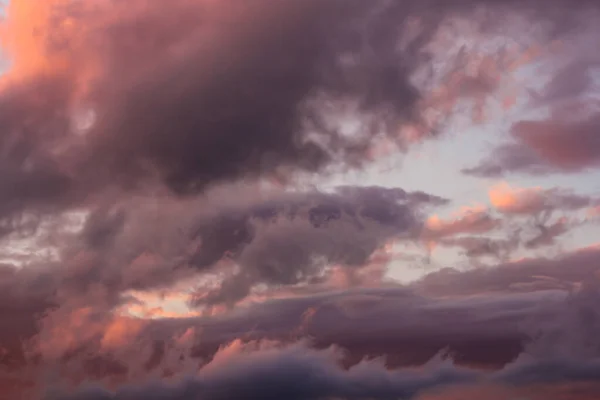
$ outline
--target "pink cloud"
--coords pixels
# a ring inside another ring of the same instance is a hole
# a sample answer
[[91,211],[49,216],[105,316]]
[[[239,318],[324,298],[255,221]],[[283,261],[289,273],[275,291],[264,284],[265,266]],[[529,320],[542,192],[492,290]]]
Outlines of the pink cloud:
[[500,220],[493,217],[485,207],[481,206],[464,207],[453,214],[450,218],[446,219],[441,218],[437,215],[433,215],[428,218],[425,225],[426,229],[424,235],[426,237],[441,237],[450,236],[467,233],[485,233],[496,229],[500,224]]
[[490,201],[495,208],[501,212],[506,214],[525,215],[533,215],[545,212],[550,212],[555,210],[572,211],[584,208],[590,205],[594,199],[588,196],[578,195],[568,191],[555,188],[549,189],[544,189],[539,187],[525,188],[512,187],[508,184],[503,182],[496,185],[489,190],[489,195]]

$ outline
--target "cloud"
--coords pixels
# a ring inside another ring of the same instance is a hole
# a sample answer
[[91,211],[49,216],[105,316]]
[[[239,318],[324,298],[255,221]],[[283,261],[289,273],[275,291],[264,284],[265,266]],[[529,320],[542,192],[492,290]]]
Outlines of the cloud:
[[0,342],[2,354],[0,363],[5,366],[17,368],[23,366],[26,360],[22,350],[22,342],[33,336],[37,331],[37,322],[44,312],[55,305],[51,297],[52,290],[49,286],[53,283],[51,275],[38,271],[21,270],[8,265],[1,265],[0,270],[0,288],[2,293],[0,297],[0,312],[3,316],[1,325]]
[[[121,324],[125,319],[107,320],[100,330],[92,329],[85,331],[88,336],[68,347],[50,346],[55,351],[63,351],[65,356],[57,358],[58,364],[48,364],[54,368],[76,371],[77,366],[93,363],[96,355],[108,357],[124,366],[129,372],[108,373],[95,379],[110,382],[111,377],[160,376],[164,374],[180,377],[211,360],[219,347],[239,338],[245,342],[255,340],[273,340],[289,344],[309,338],[308,346],[314,349],[322,349],[333,345],[341,347],[345,351],[341,361],[347,366],[356,365],[362,358],[385,357],[387,367],[394,368],[421,365],[439,352],[450,354],[458,363],[473,366],[499,367],[514,360],[523,349],[529,332],[521,329],[524,324],[541,319],[548,320],[566,297],[562,292],[521,294],[508,297],[494,296],[447,301],[421,297],[402,287],[347,290],[298,295],[241,306],[235,311],[211,317],[155,320],[143,326],[141,331],[125,330],[129,334],[135,333],[127,344],[108,347],[102,345],[117,320]],[[180,341],[184,335],[187,343],[182,349]],[[155,348],[158,342],[162,351],[156,354]],[[51,336],[43,336],[49,346]],[[539,309],[543,303],[551,309]],[[52,361],[44,356],[44,363]],[[56,336],[57,341],[67,336]]]
[[590,247],[567,253],[555,258],[530,258],[483,268],[474,268],[464,271],[460,271],[450,268],[445,269],[429,274],[416,284],[418,288],[428,293],[439,295],[460,295],[495,292],[507,292],[524,290],[570,288],[587,281],[596,281],[600,252],[597,247]]
[[525,242],[525,247],[532,249],[555,244],[556,238],[568,232],[572,228],[574,224],[566,218],[562,217],[555,222],[549,225],[545,225],[541,223],[536,225],[536,227],[539,231],[539,233]]
[[[262,285],[269,289],[288,286],[294,287],[319,283],[326,288],[331,266],[349,271],[354,283],[373,278],[369,273],[369,265],[390,261],[379,252],[390,241],[415,239],[422,227],[422,208],[444,204],[446,200],[420,192],[411,193],[395,188],[345,186],[331,192],[294,192],[275,190],[270,193],[237,187],[223,188],[194,199],[179,199],[157,195],[152,202],[141,202],[139,196],[107,207],[101,204],[71,231],[49,224],[47,235],[60,247],[56,261],[39,259],[33,254],[22,268],[4,266],[0,277],[5,307],[2,312],[6,316],[18,316],[0,337],[0,346],[8,351],[2,359],[8,363],[26,363],[26,346],[33,355],[56,360],[94,342],[101,353],[124,340],[128,343],[138,337],[140,321],[117,316],[131,303],[130,291],[178,290],[174,285],[179,284],[190,298],[192,288],[200,278],[202,283],[195,296],[196,303],[211,307],[223,304],[232,305],[250,295],[250,290]],[[208,299],[199,299],[200,288],[207,289],[211,278],[217,282]],[[242,285],[233,287],[228,283],[242,278]]]
[[335,361],[335,353],[331,351],[320,352],[309,350],[300,345],[279,349],[269,349],[244,351],[238,343],[234,342],[229,347],[222,349],[215,359],[193,378],[173,386],[159,385],[126,389],[113,393],[99,389],[84,390],[72,396],[67,395],[63,396],[57,395],[46,397],[53,400],[104,399],[141,399],[151,397],[157,399],[177,398],[186,399],[208,397],[217,399],[236,398],[243,399],[266,398],[282,398],[307,399],[331,397],[354,399],[402,397],[411,399],[415,394],[428,389],[471,381],[477,374],[473,372],[453,370],[452,368],[432,368],[426,372],[390,371],[377,363],[365,363],[344,371]]
[[447,218],[441,218],[435,213],[427,219],[420,239],[425,241],[430,251],[438,246],[459,248],[473,262],[478,263],[482,257],[491,257],[497,260],[507,261],[514,252],[522,249],[529,250],[555,245],[559,237],[568,233],[576,228],[593,221],[593,207],[598,201],[594,196],[577,194],[571,190],[554,187],[546,189],[539,187],[522,188],[511,186],[504,181],[491,187],[488,192],[491,208],[483,206],[464,207]]
[[584,38],[570,39],[571,46],[566,46],[551,60],[545,61],[550,67],[551,78],[540,92],[535,90],[529,104],[539,116],[532,118],[523,118],[510,126],[510,140],[497,147],[476,166],[463,169],[463,173],[483,177],[500,177],[508,174],[521,173],[533,175],[542,175],[554,173],[575,173],[597,168],[600,160],[600,148],[597,140],[600,120],[597,101],[592,94],[595,90],[596,84],[592,74],[600,67],[600,62],[595,56],[591,56],[584,50],[586,45],[594,34],[588,32],[580,35]]
[[[126,7],[115,2],[54,0],[41,7],[30,0],[10,3],[4,38],[12,63],[0,100],[4,112],[0,117],[3,132],[0,142],[3,180],[14,190],[4,190],[0,210],[4,215],[54,206],[78,205],[115,187],[132,192],[144,185],[165,185],[178,194],[192,194],[218,183],[269,176],[288,181],[301,172],[327,172],[329,167],[356,168],[370,160],[373,147],[382,141],[404,149],[412,141],[434,136],[458,103],[474,98],[479,104],[498,87],[498,67],[493,55],[479,57],[483,71],[461,78],[460,67],[471,63],[466,47],[450,50],[440,43],[455,18],[470,18],[468,9],[455,2],[436,2],[436,8],[412,2],[393,5],[383,1],[372,2],[308,1],[298,5],[262,0],[252,6],[234,7],[228,2],[176,0],[167,6],[136,0]],[[516,18],[513,8],[531,13],[535,2],[519,5],[482,2],[512,20]],[[493,28],[482,13],[468,27],[475,32]],[[423,74],[432,57],[443,57],[445,67]],[[360,128],[351,133],[338,122],[351,119]],[[440,100],[433,93],[438,85],[445,88]],[[554,18],[538,11],[534,18]],[[38,34],[29,35],[32,25]]]
[[[503,244],[496,239],[489,238],[482,235],[493,232],[503,227],[503,221],[493,215],[492,211],[482,206],[464,207],[452,214],[450,218],[441,218],[435,213],[427,219],[421,237],[430,252],[438,246],[453,247],[459,247],[463,249],[468,257],[473,259],[484,256],[502,257],[502,253],[506,255],[512,246],[507,241]],[[476,237],[473,235],[481,235]]]
[[[252,286],[260,283],[268,285],[291,285],[305,282],[320,275],[327,266],[337,265],[357,269],[366,264],[375,251],[391,240],[415,240],[421,227],[415,213],[418,209],[403,204],[407,199],[410,205],[410,196],[399,190],[379,188],[347,188],[342,188],[335,194],[323,197],[317,193],[307,196],[305,205],[292,199],[288,205],[276,202],[264,207],[245,210],[236,215],[228,212],[218,215],[216,220],[209,220],[201,227],[202,237],[210,240],[210,246],[200,250],[193,262],[200,267],[205,267],[208,259],[220,258],[227,252],[241,270],[225,280],[220,288],[195,299],[200,304],[212,304],[239,300],[248,295]],[[219,250],[217,254],[212,254],[212,248]],[[236,239],[230,235],[237,231]],[[213,230],[218,229],[221,235]]]
[[[448,218],[424,217],[450,200],[426,193],[374,186],[346,186],[328,190],[307,187],[302,183],[377,161],[379,149],[404,152],[418,142],[441,135],[460,113],[476,124],[485,121],[490,98],[506,104],[506,74],[532,59],[533,49],[568,38],[593,2],[583,2],[577,11],[563,0],[541,3],[536,0],[499,2],[489,0],[409,2],[312,0],[295,3],[267,0],[244,3],[208,0],[132,1],[13,0],[0,34],[10,67],[0,81],[0,255],[7,264],[0,267],[0,384],[44,392],[47,381],[62,383],[69,391],[90,380],[111,389],[80,393],[93,398],[173,397],[358,398],[413,397],[428,389],[477,380],[486,374],[444,364],[413,371],[441,351],[461,365],[501,368],[525,350],[524,343],[535,336],[522,325],[543,326],[552,338],[553,319],[571,287],[594,275],[595,248],[554,259],[531,259],[475,271],[433,273],[407,288],[392,284],[385,278],[387,263],[408,258],[393,247],[426,241],[462,248],[471,257],[490,255],[502,259],[520,243],[491,237],[512,217],[584,210],[597,205],[582,196],[559,190],[513,190],[492,198],[495,209],[464,209]],[[577,108],[551,113],[553,124],[532,120],[513,125],[513,154],[525,168],[581,170],[593,164],[593,114],[573,116]],[[533,92],[540,106],[583,95],[590,82],[594,59],[566,64],[546,91]],[[541,219],[534,235],[519,242],[530,249],[553,243],[574,221]],[[589,141],[583,149],[563,142],[566,129]],[[38,393],[10,393],[11,397],[39,398]],[[572,85],[564,84],[564,76],[579,73]],[[360,360],[385,355],[385,362]]]
[[497,372],[487,373],[454,367],[450,364],[438,363],[424,368],[420,371],[398,370],[389,370],[376,361],[366,361],[344,370],[337,362],[335,350],[319,351],[310,350],[302,345],[284,346],[262,345],[254,343],[243,345],[239,342],[234,342],[227,347],[222,348],[213,361],[200,370],[195,376],[174,384],[155,383],[128,387],[112,392],[99,388],[82,389],[72,394],[52,393],[44,398],[52,400],[125,399],[135,400],[149,397],[159,399],[175,398],[188,399],[201,397],[220,398],[287,398],[310,399],[332,397],[344,399],[380,399],[397,397],[409,399],[436,389],[452,390],[453,386],[464,390],[467,385],[492,385],[506,384],[519,388],[526,388],[535,385],[568,383],[572,384],[594,382],[598,377],[598,361],[584,362],[575,362],[568,359],[558,359],[542,361],[518,361]]
[[498,147],[490,157],[474,168],[468,168],[463,171],[472,175],[488,177],[497,177],[510,173],[521,172],[530,174],[565,173],[575,173],[595,168],[599,165],[600,155],[599,146],[597,142],[600,118],[600,114],[594,112],[590,115],[579,119],[559,117],[538,121],[521,121],[512,126],[511,133],[516,142]]
[[488,211],[482,207],[466,207],[454,214],[452,218],[446,220],[434,215],[428,218],[426,225],[424,236],[433,238],[451,236],[468,233],[484,233],[492,231],[500,225],[500,220],[492,217]]
[[507,214],[517,214],[533,215],[556,210],[577,210],[591,205],[593,201],[591,197],[578,195],[567,191],[555,188],[550,189],[534,188],[514,188],[505,183],[501,183],[490,189],[489,194],[490,200],[493,206],[501,212]]
[[[102,308],[87,311],[79,307],[75,313],[63,307],[43,320],[42,333],[37,340],[43,355],[40,367],[63,371],[65,383],[74,378],[73,384],[91,377],[100,382],[119,382],[125,377],[131,380],[143,377],[172,375],[176,379],[212,359],[218,347],[240,337],[245,341],[267,339],[293,343],[299,338],[310,337],[313,349],[336,345],[348,352],[342,358],[344,365],[354,365],[364,357],[386,356],[388,367],[419,365],[445,349],[460,364],[498,367],[510,362],[523,350],[528,337],[537,338],[537,330],[530,327],[542,327],[553,339],[551,321],[557,326],[566,326],[556,317],[565,314],[563,305],[567,294],[562,291],[538,291],[543,286],[520,289],[536,293],[485,294],[491,290],[488,280],[474,279],[474,271],[457,273],[457,280],[446,274],[442,282],[450,287],[445,290],[431,290],[432,275],[412,288],[362,289],[296,296],[286,299],[274,299],[234,310],[221,316],[158,320],[148,323],[107,314]],[[508,290],[516,286],[511,283],[523,281],[517,276],[529,276],[533,273],[545,273],[551,278],[574,282],[587,277],[586,270],[590,253],[580,252],[558,260],[538,260],[539,270],[523,262],[513,267],[501,265],[497,269],[510,269],[516,275],[505,284]],[[439,299],[418,296],[409,289],[425,290],[437,294],[481,294],[471,298]],[[567,278],[559,275],[561,265],[570,265]],[[489,280],[503,284],[501,276],[497,274]],[[578,307],[572,313],[567,307],[567,314],[578,316]],[[464,282],[472,289],[466,291],[459,284]],[[232,366],[239,366],[238,359],[232,358]],[[88,312],[84,319],[79,313]],[[182,340],[188,343],[181,349]],[[71,343],[63,342],[70,337]]]
[[497,239],[485,237],[469,236],[464,237],[446,238],[439,242],[440,245],[452,247],[458,247],[464,250],[465,255],[470,258],[476,258],[486,256],[491,256],[498,260],[507,261],[511,252],[518,248],[519,244],[519,238],[515,236],[508,239]]
[[503,177],[505,173],[519,171],[534,175],[544,175],[555,171],[552,168],[544,164],[532,150],[518,144],[510,143],[501,145],[494,149],[491,155],[474,167],[463,168],[461,171],[465,174],[478,177],[491,178]]
[[[500,183],[491,188],[489,192],[490,202],[498,211],[507,216],[526,218],[520,225],[519,236],[523,242],[524,247],[530,249],[553,245],[556,238],[566,233],[585,222],[585,220],[577,217],[577,213],[582,210],[587,209],[598,201],[591,196],[579,195],[571,191],[558,188],[543,189],[538,187],[530,188],[520,188],[512,187],[506,183]],[[558,217],[554,218],[556,213],[561,213]],[[529,237],[522,237],[525,233]]]
[[571,56],[567,60],[557,71],[550,81],[545,86],[541,93],[536,93],[536,101],[540,103],[560,104],[565,101],[569,101],[573,99],[586,94],[594,85],[592,74],[593,70],[597,67],[598,61],[594,56],[582,55],[585,51],[577,46],[572,52]]
[[560,384],[537,384],[520,386],[496,384],[484,384],[449,388],[432,393],[428,393],[418,397],[419,400],[456,400],[474,398],[483,398],[487,400],[495,400],[518,399],[542,400],[546,399],[557,400],[591,400],[596,398],[599,392],[598,385],[590,382],[580,383],[569,382]]
[[600,146],[597,141],[600,119],[600,115],[592,115],[584,119],[572,121],[559,119],[547,121],[522,121],[513,126],[512,131],[514,136],[524,145],[533,149],[545,163],[564,171],[579,171],[587,167],[595,167],[600,160]]
[[600,205],[596,205],[588,209],[586,213],[587,217],[592,218],[598,218],[596,217],[600,216]]
[[542,362],[534,362],[528,365],[524,363],[517,368],[512,369],[499,374],[499,380],[515,384],[546,383],[579,382],[593,382],[598,380],[598,368],[599,366],[597,361],[587,362],[582,362],[579,360],[570,360],[559,359]]
[[81,294],[91,285],[100,284],[116,294],[130,289],[145,290],[164,287],[193,276],[216,276],[219,283],[215,289],[199,292],[196,301],[202,305],[234,304],[250,294],[250,290],[260,284],[270,286],[304,284],[323,277],[329,267],[338,266],[357,270],[368,264],[372,256],[389,242],[416,240],[422,227],[424,208],[446,203],[444,199],[420,192],[412,193],[396,188],[345,186],[326,193],[318,191],[294,192],[276,190],[262,193],[251,189],[235,188],[212,191],[202,198],[179,201],[166,197],[144,206],[135,198],[108,209],[100,208],[87,219],[79,238],[72,247],[64,250],[70,264],[66,268],[69,286]]
[[[178,193],[198,191],[213,183],[266,174],[287,175],[296,170],[315,172],[332,163],[357,166],[364,160],[376,130],[395,136],[400,123],[418,122],[417,107],[421,95],[409,78],[419,64],[424,44],[434,34],[435,24],[413,39],[413,45],[398,51],[393,45],[402,34],[391,21],[413,11],[408,7],[391,7],[388,13],[381,13],[376,5],[367,7],[356,2],[340,11],[340,1],[312,2],[295,5],[263,0],[253,6],[233,7],[227,3],[178,0],[168,6],[137,1],[126,8],[112,3],[53,1],[39,8],[28,1],[9,6],[6,38],[14,63],[0,103],[5,104],[2,169],[33,198],[43,201],[94,192],[116,183],[127,189],[157,178]],[[367,124],[370,119],[379,121],[377,125],[365,126],[365,137],[346,137],[317,111],[322,109],[341,116],[346,108]],[[96,121],[82,133],[73,128],[73,121],[88,113]],[[42,33],[33,37],[27,33],[32,23]],[[41,191],[40,179],[49,189]],[[41,64],[59,64],[56,68]],[[33,22],[23,18],[30,14]]]

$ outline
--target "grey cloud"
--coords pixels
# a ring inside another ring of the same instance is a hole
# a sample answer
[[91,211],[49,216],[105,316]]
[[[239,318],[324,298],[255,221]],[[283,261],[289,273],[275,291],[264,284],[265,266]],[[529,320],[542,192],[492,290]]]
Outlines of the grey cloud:
[[[358,114],[374,114],[391,126],[414,118],[420,94],[410,81],[410,74],[421,57],[422,47],[434,30],[433,25],[405,51],[396,51],[395,44],[401,33],[394,22],[413,12],[411,7],[391,7],[389,13],[376,12],[384,3],[366,6],[360,2],[344,3],[334,0],[291,4],[262,0],[250,6],[215,6],[205,1],[193,2],[178,0],[168,5],[134,2],[125,10],[118,5],[88,13],[84,6],[56,9],[57,17],[70,17],[74,23],[90,24],[91,30],[76,38],[64,37],[73,58],[99,59],[101,73],[85,100],[96,110],[97,126],[79,139],[69,128],[69,103],[73,88],[68,76],[62,76],[46,84],[56,86],[56,90],[36,88],[37,81],[24,83],[4,98],[17,112],[6,113],[5,138],[29,147],[29,154],[19,153],[14,155],[15,180],[42,199],[64,196],[75,189],[87,192],[101,189],[116,182],[130,188],[156,175],[177,192],[197,191],[212,183],[233,180],[241,177],[275,173],[283,168],[316,171],[336,160],[351,164],[360,164],[374,134],[367,129],[366,137],[358,141],[345,137],[326,125],[316,111],[326,105],[316,99],[321,98],[333,105],[358,101]],[[39,168],[39,173],[56,175],[56,183],[46,178],[47,191],[22,164],[25,159],[36,168],[47,158],[49,164]],[[322,138],[315,142],[304,134],[312,126],[322,132]],[[42,101],[32,101],[32,91],[40,94]],[[107,12],[109,23],[98,25]],[[8,151],[15,147],[7,142],[3,147]],[[50,152],[44,149],[41,142],[47,142]]]
[[415,240],[421,228],[420,206],[441,203],[442,199],[421,193],[411,194],[398,189],[390,189],[375,187],[343,187],[330,194],[316,192],[253,206],[243,210],[224,210],[213,218],[200,222],[200,237],[203,243],[191,262],[201,268],[205,268],[226,256],[237,263],[241,268],[240,272],[225,280],[219,290],[197,295],[196,303],[210,305],[223,302],[235,302],[246,296],[253,286],[260,283],[270,285],[288,285],[302,283],[319,276],[328,265],[335,264],[356,268],[364,266],[372,254],[388,240]]
[[6,315],[20,313],[29,327],[7,339],[17,355],[22,358],[21,339],[28,339],[38,332],[37,319],[47,312],[60,323],[62,306],[68,315],[69,307],[92,307],[98,314],[107,315],[116,307],[128,301],[124,296],[128,290],[164,289],[182,280],[219,273],[217,262],[231,256],[241,267],[240,273],[226,281],[206,302],[232,304],[245,297],[253,287],[261,283],[274,287],[310,283],[321,277],[329,263],[345,263],[349,268],[360,269],[374,251],[388,240],[409,240],[417,235],[422,219],[419,214],[422,207],[438,204],[445,200],[422,193],[412,194],[402,190],[377,187],[344,187],[335,192],[280,192],[254,198],[237,189],[209,194],[204,198],[186,201],[157,197],[149,204],[135,198],[112,207],[100,207],[89,215],[80,232],[47,232],[60,246],[60,260],[55,262],[32,262],[21,270],[9,266],[0,278],[0,284],[6,287]]
[[[574,54],[574,59],[569,62],[561,68],[557,72],[539,95],[535,99],[536,104],[552,103],[555,104],[564,101],[569,101],[585,94],[594,86],[593,80],[591,74],[592,70],[600,65],[598,61],[591,58],[583,59]],[[576,49],[583,52],[585,49]]]
[[330,352],[318,352],[307,349],[300,345],[278,350],[265,350],[247,354],[234,355],[232,360],[200,372],[195,378],[191,378],[175,386],[168,386],[154,383],[145,387],[125,389],[112,393],[99,389],[84,390],[74,395],[57,395],[46,397],[50,400],[107,399],[179,399],[184,400],[197,398],[218,399],[236,398],[241,399],[274,399],[278,398],[301,399],[317,399],[333,397],[347,399],[411,398],[417,394],[428,389],[473,381],[478,374],[474,372],[457,370],[450,368],[433,368],[423,373],[416,373],[405,371],[390,371],[380,364],[368,363],[358,366],[346,371],[335,362]]
[[580,289],[572,291],[563,303],[556,307],[552,318],[538,316],[525,325],[526,330],[531,338],[525,349],[526,354],[533,358],[554,362],[561,359],[581,362],[592,361],[600,356],[600,342],[597,337],[600,330],[600,316],[596,305],[600,295],[597,282],[586,281]]
[[[423,193],[409,193],[397,188],[369,187],[342,187],[330,192],[275,192],[244,200],[244,191],[233,191],[182,202],[167,198],[156,198],[156,206],[151,202],[146,205],[139,204],[137,198],[107,210],[101,208],[87,219],[79,241],[65,255],[70,257],[82,251],[92,252],[101,260],[102,272],[95,267],[81,272],[108,285],[114,285],[121,290],[128,288],[146,289],[175,282],[178,276],[213,273],[219,261],[234,260],[241,268],[239,279],[248,280],[248,286],[259,283],[288,285],[299,283],[316,276],[330,263],[339,263],[358,268],[366,263],[370,255],[388,240],[411,240],[416,238],[421,228],[424,208],[444,203],[444,199]],[[145,268],[135,266],[141,263],[144,256],[151,261]]]
[[433,362],[418,372],[401,369],[388,369],[378,361],[364,361],[347,369],[340,366],[340,356],[330,349],[318,351],[308,348],[304,344],[260,346],[251,343],[239,348],[232,347],[192,376],[173,385],[156,381],[145,385],[125,387],[112,392],[99,388],[81,389],[70,394],[54,392],[45,398],[54,400],[105,399],[130,399],[147,398],[158,399],[175,398],[184,400],[190,398],[280,398],[317,399],[333,397],[347,399],[411,398],[428,390],[444,388],[455,385],[476,384],[507,384],[515,386],[586,382],[592,382],[598,380],[598,361],[594,359],[585,361],[567,357],[548,357],[544,359],[533,359],[521,358],[499,370],[485,373],[461,368],[447,363]]
[[[59,121],[55,121],[66,101],[64,90],[59,84],[42,79],[31,83],[29,87],[4,89],[0,95],[0,220],[3,225],[14,223],[11,229],[6,230],[7,234],[22,227],[19,221],[22,217],[22,211],[30,209],[52,212],[71,198],[74,183],[69,175],[62,170],[60,163],[52,157],[53,143],[64,134],[65,126]],[[44,93],[41,112],[37,113],[31,109],[40,105],[34,102],[36,93]]]
[[[345,350],[344,365],[356,365],[362,358],[385,357],[388,367],[420,365],[433,357],[436,353],[446,351],[459,363],[497,367],[510,362],[522,352],[530,331],[521,328],[526,324],[540,319],[549,320],[566,297],[561,291],[505,296],[482,296],[470,299],[439,300],[419,296],[402,287],[392,287],[385,289],[356,289],[352,291],[328,292],[311,295],[301,295],[287,299],[275,299],[248,306],[240,306],[229,313],[217,316],[177,320],[158,320],[149,326],[146,335],[163,342],[168,349],[173,338],[192,327],[198,332],[192,348],[185,357],[211,359],[218,347],[236,339],[249,340],[273,340],[289,343],[308,338],[310,347],[323,348],[335,345]],[[540,309],[542,303],[549,307]]]
[[[49,38],[48,57],[67,48],[74,64],[67,73],[19,83],[3,94],[1,157],[3,180],[12,190],[2,191],[2,213],[10,213],[50,204],[63,206],[89,201],[89,196],[116,185],[129,191],[158,180],[178,193],[196,193],[216,183],[266,175],[289,177],[297,171],[316,172],[330,165],[359,166],[368,158],[372,140],[383,134],[404,148],[406,144],[396,134],[403,123],[423,124],[421,101],[427,94],[413,84],[413,73],[429,62],[432,55],[427,47],[446,17],[469,14],[473,4],[483,4],[503,15],[519,9],[537,19],[557,21],[556,25],[567,26],[566,9],[562,0],[540,10],[537,1],[503,3],[492,1],[371,2],[328,0],[289,4],[271,0],[261,0],[250,5],[230,7],[227,2],[214,7],[211,2],[176,0],[168,5],[138,1],[89,11],[82,2],[55,10],[57,20],[66,15],[76,25],[89,26],[73,38],[58,23]],[[96,110],[96,125],[83,135],[71,131],[72,105],[80,101]],[[364,122],[360,139],[348,137],[329,121],[341,118],[342,108],[356,105],[353,116]],[[97,75],[82,100],[75,92],[85,59],[94,61]],[[501,29],[490,18],[479,15],[482,30]],[[407,28],[412,16],[421,21],[421,31],[416,33]],[[460,60],[450,54],[448,70]],[[430,126],[424,136],[434,135],[437,130]],[[306,133],[310,131],[320,134],[317,140]]]
[[[314,349],[326,348],[332,345],[341,347],[345,352],[336,360],[347,367],[361,368],[360,359],[384,356],[389,374],[400,366],[420,365],[441,352],[451,356],[459,364],[492,366],[498,368],[514,360],[525,348],[525,344],[539,337],[536,329],[543,328],[552,339],[550,327],[561,324],[566,293],[562,291],[483,296],[449,299],[433,299],[419,296],[405,288],[398,287],[324,293],[287,299],[275,299],[248,307],[240,307],[229,313],[211,317],[154,321],[135,336],[144,339],[149,351],[136,348],[141,344],[137,341],[125,345],[136,349],[136,357],[119,358],[131,353],[113,354],[99,351],[97,342],[80,343],[80,350],[61,361],[65,370],[81,365],[96,368],[106,365],[99,376],[86,371],[87,376],[102,382],[112,376],[119,377],[122,371],[105,369],[111,364],[101,364],[96,355],[101,354],[108,361],[136,371],[136,362],[148,370],[158,372],[154,376],[174,373],[177,378],[210,362],[219,347],[240,338],[244,341],[259,340],[273,340],[285,343],[293,343],[302,338],[309,338],[308,347]],[[196,333],[186,348],[178,350],[176,344],[181,334],[190,328],[194,328]],[[167,361],[167,356],[173,353],[181,358],[180,367]],[[162,343],[163,353],[155,354],[156,343]],[[231,363],[232,368],[244,369],[236,360]],[[300,354],[314,351],[303,348]]]
[[542,222],[535,224],[535,228],[537,229],[537,233],[531,238],[527,240],[524,244],[526,248],[533,249],[548,246],[555,244],[557,238],[562,235],[567,233],[574,226],[566,219],[559,219],[559,220],[550,224],[546,224]]
[[474,258],[490,256],[498,260],[507,260],[510,254],[519,247],[519,241],[516,236],[509,239],[498,239],[483,237],[465,236],[467,237],[445,238],[438,243],[444,246],[458,247],[462,249],[467,257]]
[[594,382],[600,380],[600,362],[596,360],[587,362],[576,359],[557,359],[553,360],[536,361],[519,365],[497,374],[496,378],[497,382],[522,385],[532,384],[565,383]]
[[519,261],[506,263],[490,267],[474,268],[464,271],[460,271],[450,268],[431,273],[415,284],[415,288],[436,295],[459,295],[494,292],[503,292],[517,290],[520,285],[528,283],[533,285],[537,282],[544,281],[543,277],[550,277],[554,282],[555,288],[569,288],[586,281],[597,281],[599,267],[600,249],[594,247],[566,253],[556,258],[530,258]]
[[[561,359],[515,363],[502,371],[489,374],[447,366],[421,373],[414,373],[384,369],[377,364],[365,364],[347,371],[342,370],[317,355],[312,354],[299,357],[288,350],[275,357],[249,355],[238,367],[210,374],[210,380],[202,374],[178,385],[170,385],[155,383],[140,387],[133,387],[113,392],[97,388],[80,390],[77,394],[56,394],[44,397],[49,400],[103,400],[172,399],[213,398],[217,399],[234,397],[242,399],[251,398],[273,398],[318,399],[334,396],[341,399],[367,399],[410,398],[437,389],[451,390],[453,386],[476,384],[507,384],[513,387],[527,387],[532,385],[588,383],[598,381],[598,361],[580,362],[575,360]],[[267,384],[267,376],[278,376],[284,374],[277,385]],[[577,393],[597,394],[597,390],[587,389],[583,392],[573,391]],[[256,369],[247,363],[252,360],[256,362]],[[542,392],[552,397],[551,388]],[[319,372],[321,378],[317,378],[313,372]]]
[[18,369],[26,365],[27,361],[24,344],[38,332],[38,319],[43,316],[46,311],[57,306],[53,297],[54,278],[49,270],[33,271],[20,269],[9,265],[0,265],[0,316],[0,347],[2,354],[0,358],[0,365],[11,368]]
[[519,144],[510,143],[502,145],[492,151],[490,155],[474,167],[463,168],[461,171],[465,174],[478,177],[491,178],[497,178],[513,172],[522,172],[534,175],[542,175],[558,171],[556,169],[544,163],[536,152],[531,149]]

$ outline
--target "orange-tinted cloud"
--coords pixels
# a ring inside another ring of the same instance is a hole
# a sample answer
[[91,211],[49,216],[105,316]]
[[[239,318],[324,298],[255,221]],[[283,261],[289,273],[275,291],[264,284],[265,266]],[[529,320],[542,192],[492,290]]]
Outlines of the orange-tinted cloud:
[[489,190],[489,197],[492,205],[500,211],[507,213],[522,214],[530,214],[541,211],[544,206],[543,190],[540,188],[512,188],[506,183],[500,183]]
[[591,197],[577,195],[568,191],[556,189],[543,189],[539,187],[525,188],[512,187],[508,184],[504,182],[496,185],[489,190],[489,195],[490,201],[495,208],[502,213],[509,214],[535,215],[545,211],[564,210],[576,210],[584,208],[590,205],[593,201]]
[[0,40],[9,63],[9,68],[2,78],[4,84],[17,84],[42,78],[70,79],[74,86],[73,90],[82,94],[92,77],[98,61],[94,52],[85,42],[97,21],[79,18],[69,14],[67,10],[77,8],[80,13],[87,12],[102,4],[102,0],[76,3],[71,0],[49,0],[40,3],[34,0],[13,0],[7,5],[6,18],[1,27]]
[[13,74],[28,77],[41,73],[51,73],[64,67],[64,60],[60,60],[54,52],[50,50],[52,26],[52,16],[56,6],[65,5],[69,1],[59,0],[50,0],[42,3],[30,0],[18,0],[9,2],[7,9],[7,18],[2,25],[2,43],[11,63],[10,72]]
[[591,218],[595,218],[600,217],[600,205],[594,207],[592,207],[587,210],[587,216]]
[[485,207],[481,206],[464,207],[453,215],[448,219],[443,219],[436,215],[429,217],[426,223],[425,237],[440,237],[451,236],[459,234],[485,233],[495,229],[500,225],[500,220],[493,217]]
[[130,345],[140,332],[144,326],[145,322],[139,319],[123,317],[115,317],[106,327],[101,340],[101,347],[106,350],[109,350]]

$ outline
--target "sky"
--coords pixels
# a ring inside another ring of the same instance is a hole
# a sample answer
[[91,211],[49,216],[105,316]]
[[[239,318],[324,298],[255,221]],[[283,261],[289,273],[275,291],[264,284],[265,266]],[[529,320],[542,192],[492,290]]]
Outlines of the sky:
[[225,400],[234,399],[573,400],[597,399],[600,395],[600,59],[596,51],[600,30],[600,3],[590,0],[472,0],[126,0],[4,0],[0,34],[0,400]]

